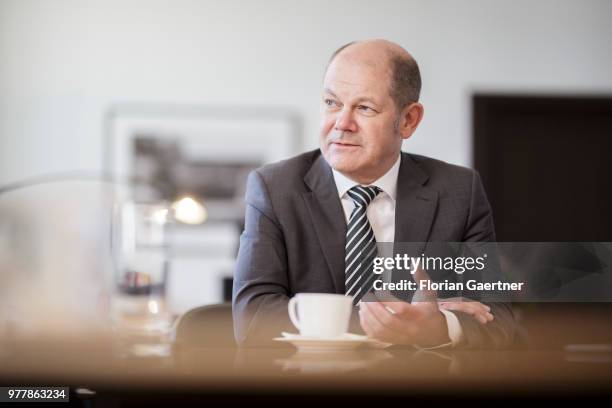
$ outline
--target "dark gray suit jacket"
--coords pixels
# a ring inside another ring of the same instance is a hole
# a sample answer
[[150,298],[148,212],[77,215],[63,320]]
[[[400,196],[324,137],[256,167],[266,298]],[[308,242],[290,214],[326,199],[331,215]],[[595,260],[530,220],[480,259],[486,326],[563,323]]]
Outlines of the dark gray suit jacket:
[[[345,294],[344,271],[346,221],[331,169],[318,149],[287,160],[265,166],[251,173],[247,181],[245,227],[241,236],[233,289],[233,311],[235,338],[239,345],[265,345],[282,331],[296,331],[288,319],[287,306],[289,298],[300,292]],[[396,202],[395,242],[440,242],[495,241],[491,210],[479,177],[475,171],[425,157],[402,152]],[[484,326],[468,315],[456,311],[464,333],[464,346],[472,348],[491,347],[504,347],[512,341],[515,324],[511,308],[507,303],[490,304],[495,319]]]

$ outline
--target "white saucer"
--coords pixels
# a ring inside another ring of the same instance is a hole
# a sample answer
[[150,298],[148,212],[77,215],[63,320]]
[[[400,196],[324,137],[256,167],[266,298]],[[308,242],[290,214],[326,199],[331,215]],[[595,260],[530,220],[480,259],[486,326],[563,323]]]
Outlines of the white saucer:
[[381,342],[376,340],[370,339],[366,336],[348,333],[332,338],[308,337],[297,334],[283,332],[281,337],[273,338],[274,341],[289,343],[296,347],[301,352],[326,352],[351,351],[361,347],[367,347],[381,349],[389,346],[392,344]]

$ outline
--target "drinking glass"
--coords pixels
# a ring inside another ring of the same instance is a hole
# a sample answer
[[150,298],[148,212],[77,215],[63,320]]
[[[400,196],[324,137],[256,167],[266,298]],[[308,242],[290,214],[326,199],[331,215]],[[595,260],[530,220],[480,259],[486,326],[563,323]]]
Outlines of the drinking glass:
[[115,279],[111,310],[113,325],[123,350],[138,356],[166,356],[170,354],[171,343],[172,315],[169,310],[166,296],[169,265],[169,255],[167,239],[167,230],[171,220],[171,211],[165,202],[144,202],[126,201],[115,206],[113,242],[113,257],[115,264]]

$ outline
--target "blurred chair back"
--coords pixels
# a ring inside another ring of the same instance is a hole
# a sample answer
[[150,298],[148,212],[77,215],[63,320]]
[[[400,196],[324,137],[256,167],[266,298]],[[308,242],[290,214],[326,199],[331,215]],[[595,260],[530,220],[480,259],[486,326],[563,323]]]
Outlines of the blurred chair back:
[[174,338],[175,340],[175,346],[182,348],[198,347],[225,348],[235,348],[231,303],[223,303],[198,307],[190,310],[181,316],[175,324]]

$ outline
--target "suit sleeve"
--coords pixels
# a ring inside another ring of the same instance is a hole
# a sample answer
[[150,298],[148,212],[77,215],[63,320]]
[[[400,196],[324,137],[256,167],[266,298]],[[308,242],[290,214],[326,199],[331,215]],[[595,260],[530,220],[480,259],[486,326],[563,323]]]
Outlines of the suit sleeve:
[[248,177],[245,200],[246,201],[245,228],[241,235],[233,286],[232,304],[235,340],[239,346],[253,346],[270,344],[272,338],[280,335],[281,331],[287,331],[293,327],[289,320],[287,310],[289,288],[287,276],[287,255],[282,230],[274,212],[265,181],[258,171],[252,171]]
[[[487,303],[494,317],[493,321],[483,325],[471,316],[462,312],[454,312],[458,318],[463,332],[462,346],[468,348],[509,348],[513,343],[516,324],[511,304],[504,302]],[[472,175],[470,202],[470,208],[463,239],[464,242],[495,242],[495,235],[492,211],[478,173],[474,171]]]

